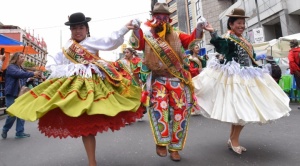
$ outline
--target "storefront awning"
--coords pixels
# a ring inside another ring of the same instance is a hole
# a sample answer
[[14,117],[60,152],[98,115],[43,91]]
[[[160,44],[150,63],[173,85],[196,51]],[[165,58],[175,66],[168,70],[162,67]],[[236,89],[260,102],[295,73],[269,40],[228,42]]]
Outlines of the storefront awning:
[[12,54],[16,52],[24,52],[24,54],[37,54],[39,53],[30,46],[14,45],[0,45],[0,48],[4,48],[6,50],[4,51]]

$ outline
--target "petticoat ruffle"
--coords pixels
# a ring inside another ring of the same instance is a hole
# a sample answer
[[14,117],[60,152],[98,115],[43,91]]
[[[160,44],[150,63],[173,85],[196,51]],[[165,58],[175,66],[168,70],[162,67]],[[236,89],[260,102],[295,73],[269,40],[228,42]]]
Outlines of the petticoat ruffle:
[[195,87],[195,93],[198,105],[200,105],[202,114],[206,117],[218,120],[223,122],[227,122],[235,124],[244,125],[247,123],[257,123],[262,124],[267,123],[288,115],[291,110],[289,103],[290,99],[280,87],[273,79],[267,71],[263,69],[255,67],[242,67],[237,63],[233,61],[225,65],[218,63],[217,60],[212,58],[208,64],[208,65],[200,74],[193,78],[193,83]]

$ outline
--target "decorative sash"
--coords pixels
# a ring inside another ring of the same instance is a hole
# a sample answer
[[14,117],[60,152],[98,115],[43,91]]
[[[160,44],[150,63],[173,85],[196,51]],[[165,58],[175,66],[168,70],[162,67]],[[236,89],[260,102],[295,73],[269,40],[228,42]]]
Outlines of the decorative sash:
[[196,63],[199,67],[203,65],[202,64],[200,60],[199,59],[199,58],[192,56],[194,55],[189,55],[188,59]]
[[121,68],[125,71],[123,72],[126,72],[128,77],[131,77],[126,79],[130,79],[133,83],[134,85],[138,85],[138,79],[137,81],[134,75],[133,76],[134,72],[131,68],[132,62],[131,63],[130,61],[128,66],[127,61],[128,60],[124,59],[117,61],[117,62],[120,67]]
[[253,63],[256,63],[254,64],[258,65],[255,60],[253,56],[253,50],[251,46],[250,48],[250,43],[246,43],[246,41],[242,40],[234,34],[231,33],[231,31],[227,31],[229,32],[223,37],[230,40],[236,43],[242,47],[240,48],[242,48],[247,52]]
[[191,76],[189,72],[190,71],[185,70],[182,65],[182,61],[171,47],[165,40],[159,37],[155,38],[154,38],[152,34],[150,35],[145,35],[145,39],[146,41],[152,49],[157,57],[166,65],[169,72],[174,76],[179,79],[183,81],[187,84],[191,84]]
[[91,53],[83,47],[78,43],[73,40],[70,40],[68,44],[67,42],[68,47],[67,48],[63,48],[63,52],[66,57],[72,62],[76,64],[87,64],[91,63],[96,65],[99,68],[105,73],[107,77],[106,77],[108,81],[115,85],[119,85],[118,84],[122,79],[123,78],[121,74],[116,70],[114,66],[110,63]]

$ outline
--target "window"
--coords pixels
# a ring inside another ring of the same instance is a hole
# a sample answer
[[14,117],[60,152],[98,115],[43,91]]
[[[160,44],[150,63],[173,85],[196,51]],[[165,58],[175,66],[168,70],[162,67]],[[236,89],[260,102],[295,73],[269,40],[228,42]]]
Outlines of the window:
[[192,19],[189,20],[190,28],[190,32],[192,32],[194,28],[193,21]]
[[189,18],[193,17],[192,16],[192,8],[190,3],[188,6],[188,10]]
[[175,17],[173,16],[177,15],[177,11],[174,11],[174,12],[170,14],[170,18]]
[[201,15],[201,11],[200,4],[199,0],[195,3],[196,11],[196,15]]
[[178,23],[176,23],[172,25],[174,28],[178,28]]
[[173,0],[169,2],[168,5],[169,6],[173,5],[176,1],[177,0]]

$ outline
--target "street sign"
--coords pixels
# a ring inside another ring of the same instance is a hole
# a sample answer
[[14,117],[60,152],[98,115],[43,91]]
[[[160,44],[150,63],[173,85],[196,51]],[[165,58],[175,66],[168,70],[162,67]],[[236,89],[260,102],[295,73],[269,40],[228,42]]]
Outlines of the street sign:
[[254,43],[259,43],[264,42],[265,38],[264,40],[264,35],[263,28],[255,28],[254,30],[253,28]]

